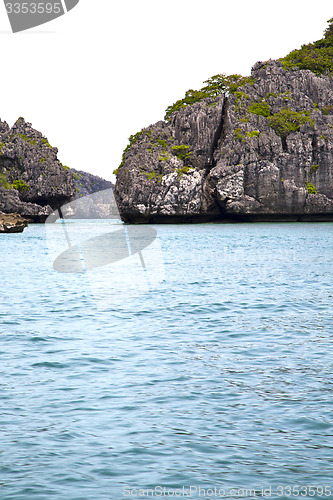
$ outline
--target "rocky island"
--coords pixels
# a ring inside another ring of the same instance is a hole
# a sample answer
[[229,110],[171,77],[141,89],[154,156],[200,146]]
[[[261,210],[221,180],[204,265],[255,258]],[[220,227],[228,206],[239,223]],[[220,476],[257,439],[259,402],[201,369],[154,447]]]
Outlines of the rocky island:
[[22,118],[19,118],[11,129],[6,122],[0,120],[0,232],[22,232],[29,222],[44,222],[52,211],[77,198],[94,192],[112,187],[112,183],[94,175],[72,169],[60,162],[57,157],[58,149],[50,145],[49,140]]
[[58,149],[51,146],[46,138],[39,132],[32,128],[31,124],[26,122],[23,118],[19,118],[11,129],[6,122],[0,122],[0,210],[1,214],[15,213],[32,222],[43,222],[51,211],[72,198],[75,194],[74,178],[69,168],[61,164],[57,157]]
[[183,98],[168,108],[164,119],[130,137],[130,142],[124,152],[122,163],[115,172],[117,176],[115,193],[122,220],[131,223],[168,223],[172,222],[289,220],[294,221],[314,220],[318,221],[333,220],[333,18],[322,39],[293,51],[284,58],[255,63],[249,77],[221,74],[211,77],[200,90],[189,90]]

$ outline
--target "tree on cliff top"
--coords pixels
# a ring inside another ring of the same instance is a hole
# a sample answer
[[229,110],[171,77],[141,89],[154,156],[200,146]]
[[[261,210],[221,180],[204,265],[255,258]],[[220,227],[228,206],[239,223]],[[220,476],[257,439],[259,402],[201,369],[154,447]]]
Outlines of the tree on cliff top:
[[328,21],[329,25],[324,34],[323,38],[315,42],[303,45],[302,45],[301,49],[294,50],[285,57],[280,59],[286,69],[297,67],[301,69],[308,69],[318,75],[328,72],[333,72],[333,18]]

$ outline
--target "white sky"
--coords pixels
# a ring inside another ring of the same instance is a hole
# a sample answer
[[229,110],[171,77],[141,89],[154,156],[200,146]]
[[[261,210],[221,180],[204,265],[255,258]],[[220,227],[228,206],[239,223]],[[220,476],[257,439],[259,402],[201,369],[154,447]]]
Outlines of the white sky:
[[3,2],[0,2],[1,90],[0,118],[12,125],[20,115],[49,138],[51,144],[58,147],[60,161],[66,165],[114,180],[112,172],[118,166],[129,135],[163,118],[166,107],[182,97],[187,89],[201,87],[204,80],[219,72],[249,74],[255,61],[281,57],[301,45],[321,38],[327,26],[326,21],[333,17],[333,1],[320,0],[315,3],[304,0],[281,0],[277,2],[265,0],[167,0],[80,0],[79,4],[66,15],[32,30],[12,35]]

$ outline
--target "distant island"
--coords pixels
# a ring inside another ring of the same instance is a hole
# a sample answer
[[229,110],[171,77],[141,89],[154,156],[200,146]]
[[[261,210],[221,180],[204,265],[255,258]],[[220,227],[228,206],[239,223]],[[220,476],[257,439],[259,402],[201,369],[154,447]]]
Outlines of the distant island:
[[161,223],[215,221],[329,221],[333,220],[333,19],[331,19],[322,39],[303,46],[280,59],[258,62],[254,65],[250,76],[218,74],[208,79],[202,89],[186,91],[185,97],[167,108],[164,119],[131,136],[120,166],[114,172],[117,176],[115,193],[122,220],[131,223]]
[[[11,129],[6,122],[0,121],[0,232],[21,232],[29,222],[44,222],[49,214],[54,210],[75,199],[95,192],[113,187],[112,183],[92,174],[72,169],[60,162],[57,157],[58,149],[50,144],[47,138],[40,132],[32,128],[31,124],[27,122],[21,116]],[[93,214],[94,218],[98,215],[95,210]]]

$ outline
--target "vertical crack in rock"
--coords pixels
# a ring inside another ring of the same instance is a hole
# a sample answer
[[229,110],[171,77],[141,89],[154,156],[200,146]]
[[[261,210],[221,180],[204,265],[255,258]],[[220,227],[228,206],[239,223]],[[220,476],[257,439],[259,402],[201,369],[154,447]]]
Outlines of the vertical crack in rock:
[[217,148],[219,143],[223,136],[225,119],[226,115],[228,102],[228,98],[225,96],[223,99],[222,109],[221,113],[221,117],[213,139],[211,153],[210,162],[207,169],[206,174],[207,176],[209,172],[209,171],[215,167],[216,163],[215,156],[214,154]]
[[203,212],[209,213],[212,219],[221,219],[225,218],[226,214],[224,203],[220,203],[217,192],[217,181],[213,178],[209,179],[210,172],[214,169],[217,163],[216,154],[219,144],[221,144],[226,134],[225,129],[228,105],[228,97],[224,95],[220,118],[212,143],[211,155],[209,164],[207,166],[203,180],[202,207]]

